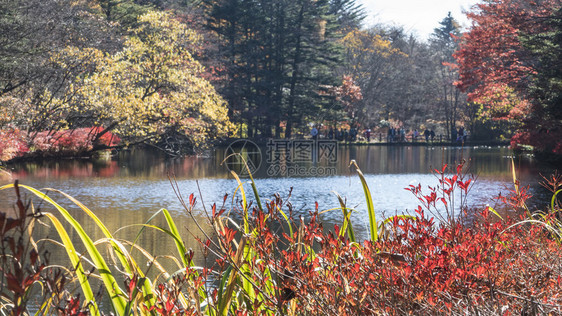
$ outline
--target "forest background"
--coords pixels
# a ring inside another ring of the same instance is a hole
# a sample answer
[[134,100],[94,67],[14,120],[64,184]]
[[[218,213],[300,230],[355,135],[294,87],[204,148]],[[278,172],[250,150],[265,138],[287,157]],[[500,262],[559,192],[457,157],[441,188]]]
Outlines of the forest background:
[[537,153],[562,154],[561,102],[562,82],[562,6],[560,1],[486,0],[475,6],[467,13],[473,25],[464,32],[451,14],[435,22],[436,28],[427,41],[395,25],[363,26],[365,11],[356,0],[271,0],[257,1],[235,0],[103,0],[11,1],[1,0],[0,8],[0,162],[23,156],[81,154],[102,148],[140,144],[160,145],[168,137],[180,138],[190,151],[228,137],[291,137],[308,132],[312,126],[382,130],[392,127],[413,130],[433,129],[449,138],[459,126],[468,131],[472,140],[511,140],[513,147],[532,149]]

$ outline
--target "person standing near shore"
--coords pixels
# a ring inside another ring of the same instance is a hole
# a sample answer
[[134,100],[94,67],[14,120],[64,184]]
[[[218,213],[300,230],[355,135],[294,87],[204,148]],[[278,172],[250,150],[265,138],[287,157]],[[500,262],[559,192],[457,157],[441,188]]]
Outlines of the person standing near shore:
[[430,132],[430,131],[426,128],[423,134],[424,134],[425,139],[426,143],[429,142]]
[[350,130],[350,141],[356,141],[357,131],[354,126]]
[[316,126],[314,126],[311,131],[310,134],[315,141],[318,137],[318,128],[317,130]]
[[463,142],[464,140],[464,128],[462,127],[460,127],[458,133],[457,138],[457,142]]

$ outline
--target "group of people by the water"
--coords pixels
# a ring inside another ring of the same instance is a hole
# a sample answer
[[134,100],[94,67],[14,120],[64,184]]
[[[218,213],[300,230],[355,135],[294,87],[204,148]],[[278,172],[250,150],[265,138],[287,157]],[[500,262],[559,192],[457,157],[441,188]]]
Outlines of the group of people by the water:
[[347,128],[349,129],[344,128],[338,129],[339,128],[330,127],[330,128],[325,130],[324,133],[324,138],[333,140],[332,139],[340,141],[350,142],[357,141],[358,131],[355,127]]
[[451,139],[456,141],[458,143],[462,143],[466,142],[468,135],[468,134],[464,129],[463,127],[460,127],[458,131],[457,130],[453,128],[452,130],[451,137],[452,135]]
[[[314,139],[320,138],[348,142],[362,141],[371,142],[372,138],[378,139],[379,142],[383,142],[384,131],[379,130],[375,133],[369,128],[361,129],[354,127],[343,127],[339,128],[335,127],[323,128],[319,126],[313,126],[310,132],[310,136]],[[436,134],[433,128],[424,128],[423,131],[418,129],[408,130],[402,127],[396,127],[390,126],[386,133],[386,141],[390,143],[413,142],[424,141],[428,143],[436,141]],[[459,129],[451,129],[451,142],[466,142],[468,134],[461,126]],[[439,135],[437,141],[443,141],[443,135]]]
[[416,128],[411,132],[401,127],[399,128],[389,127],[387,135],[387,142],[391,143],[398,142],[407,142],[409,137],[411,141],[417,141],[423,137],[424,137],[426,142],[434,141],[436,135],[433,129],[425,129],[421,134]]

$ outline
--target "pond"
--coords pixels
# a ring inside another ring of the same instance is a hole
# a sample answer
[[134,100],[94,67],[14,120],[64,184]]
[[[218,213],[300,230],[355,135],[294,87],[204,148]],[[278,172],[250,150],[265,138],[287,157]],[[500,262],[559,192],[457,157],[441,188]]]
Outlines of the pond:
[[[333,208],[339,205],[335,192],[346,198],[349,206],[357,209],[354,220],[360,236],[367,231],[364,195],[359,178],[349,165],[350,160],[355,160],[365,175],[371,190],[377,215],[400,213],[417,208],[418,200],[405,188],[412,184],[435,185],[437,181],[431,170],[446,164],[453,167],[462,160],[467,160],[468,172],[478,177],[469,195],[474,207],[494,203],[493,197],[500,193],[505,194],[512,188],[511,163],[512,152],[507,147],[465,147],[391,146],[338,146],[331,161],[315,157],[308,161],[305,156],[299,163],[294,156],[280,162],[272,156],[282,156],[269,145],[256,147],[262,158],[256,159],[246,155],[248,163],[253,165],[253,174],[262,199],[272,198],[276,192],[286,199],[291,189],[290,201],[297,215],[307,215],[317,201],[321,210]],[[231,197],[238,185],[229,170],[233,169],[243,176],[248,173],[234,162],[223,162],[228,155],[240,149],[235,146],[210,150],[199,156],[169,159],[160,151],[136,150],[122,152],[111,160],[64,160],[14,164],[9,166],[13,179],[19,179],[20,183],[39,188],[51,187],[66,192],[94,210],[102,220],[117,228],[148,219],[155,212],[164,207],[181,219],[184,212],[172,188],[170,177],[175,180],[184,196],[194,193],[208,207],[213,203],[221,204],[226,193]],[[519,177],[524,185],[531,184],[534,194],[542,194],[539,188],[540,173],[547,175],[550,171],[548,167],[540,167],[531,158],[515,160]],[[341,222],[341,211],[323,213],[322,219],[330,225]],[[245,191],[253,198],[249,184]],[[197,215],[203,215],[200,201]],[[229,197],[227,206],[233,202]]]
[[[435,185],[439,182],[430,171],[445,164],[454,166],[463,159],[467,161],[468,171],[477,177],[469,198],[471,207],[481,207],[487,204],[495,205],[494,197],[501,193],[505,195],[512,187],[511,164],[512,152],[505,147],[364,146],[339,145],[329,152],[303,153],[299,156],[287,150],[287,144],[267,144],[250,148],[253,143],[243,143],[227,148],[216,148],[199,156],[170,159],[158,151],[144,150],[123,151],[111,160],[66,160],[19,163],[8,166],[12,179],[4,179],[4,183],[18,179],[21,183],[37,188],[54,188],[65,192],[79,200],[95,212],[111,231],[118,231],[116,237],[131,240],[136,238],[141,225],[162,208],[168,209],[173,215],[190,248],[200,249],[192,234],[201,236],[191,218],[187,216],[172,188],[171,180],[177,184],[185,198],[193,192],[198,198],[195,216],[201,223],[205,222],[203,204],[208,209],[214,203],[221,205],[227,193],[226,206],[230,207],[239,200],[239,194],[233,199],[238,184],[229,170],[243,171],[238,160],[228,155],[241,152],[252,169],[262,201],[273,198],[276,193],[291,203],[294,216],[308,216],[318,202],[319,211],[339,207],[335,192],[346,198],[347,206],[355,209],[352,219],[358,239],[368,238],[368,219],[362,186],[356,172],[349,165],[350,160],[355,160],[365,175],[372,194],[378,219],[398,213],[411,212],[420,204],[410,191],[403,189],[411,185]],[[546,196],[538,184],[541,174],[548,175],[552,170],[548,167],[540,166],[530,157],[515,160],[522,185],[531,184],[531,193],[542,197]],[[176,252],[173,240],[158,231],[145,230],[138,242],[153,255],[167,255]],[[66,206],[92,236],[94,240],[102,238],[102,234],[83,213],[60,195],[51,193],[55,200]],[[329,229],[342,222],[341,209],[322,213],[320,218]],[[3,191],[0,197],[4,210],[8,202],[13,203],[13,193]],[[53,237],[57,233],[41,226],[40,232]],[[154,220],[157,225],[165,225],[161,215]],[[249,199],[253,199],[250,186],[245,185]],[[71,236],[78,243],[78,236],[71,232]],[[59,256],[66,257],[60,249]]]

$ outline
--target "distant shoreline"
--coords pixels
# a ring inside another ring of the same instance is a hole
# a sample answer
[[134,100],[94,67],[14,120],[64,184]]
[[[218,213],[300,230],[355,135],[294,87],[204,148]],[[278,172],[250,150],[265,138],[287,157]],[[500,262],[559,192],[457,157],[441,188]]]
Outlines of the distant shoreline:
[[[341,141],[337,141],[339,146],[416,146],[428,146],[451,147],[462,147],[485,146],[509,146],[510,142],[507,140],[503,141],[499,140],[495,141],[468,141],[463,143],[457,142],[439,141],[429,142],[420,139],[420,140],[413,142],[410,141],[406,142],[388,142],[384,141],[380,142],[378,141],[374,142],[358,141],[351,142]],[[259,145],[266,145],[270,139],[277,139],[275,138],[229,138],[231,139],[224,140],[214,145],[217,147],[228,147],[232,142],[240,140],[246,140],[251,141]],[[279,138],[279,140],[297,141],[298,140],[313,140],[309,138],[293,138],[289,139]],[[321,138],[320,141],[327,141],[331,139]]]

